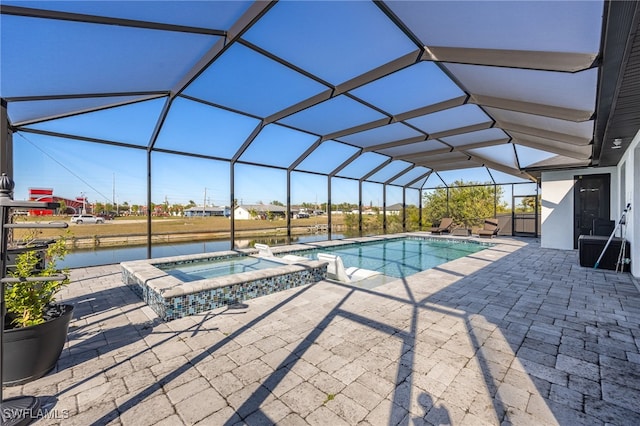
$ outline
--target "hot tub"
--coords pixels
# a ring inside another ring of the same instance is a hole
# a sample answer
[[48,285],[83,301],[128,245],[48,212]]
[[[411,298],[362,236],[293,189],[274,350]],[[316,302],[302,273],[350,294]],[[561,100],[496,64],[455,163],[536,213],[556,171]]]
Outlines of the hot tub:
[[192,315],[291,288],[314,283],[326,278],[327,263],[311,260],[291,263],[275,258],[262,258],[235,251],[229,251],[204,254],[125,262],[121,263],[123,282],[127,285],[165,321]]

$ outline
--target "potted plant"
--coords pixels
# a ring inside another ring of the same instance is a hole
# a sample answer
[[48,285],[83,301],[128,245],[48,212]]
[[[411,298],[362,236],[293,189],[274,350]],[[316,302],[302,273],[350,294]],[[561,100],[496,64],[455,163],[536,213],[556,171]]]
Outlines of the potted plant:
[[[47,374],[56,364],[66,341],[68,327],[73,311],[73,306],[55,303],[55,296],[69,281],[65,271],[60,271],[57,266],[58,261],[64,259],[67,252],[65,237],[46,244],[46,248],[30,246],[15,255],[15,260],[7,274],[14,282],[5,283],[5,300],[6,310],[3,340],[3,385],[15,385],[34,380]],[[44,263],[40,257],[44,255]]]

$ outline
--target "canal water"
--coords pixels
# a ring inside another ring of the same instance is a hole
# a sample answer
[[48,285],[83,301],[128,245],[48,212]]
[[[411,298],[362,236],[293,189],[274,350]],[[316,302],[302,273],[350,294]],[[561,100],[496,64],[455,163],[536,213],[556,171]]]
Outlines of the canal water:
[[[75,268],[119,263],[125,261],[147,259],[147,246],[137,246],[135,247],[113,247],[84,250],[75,250],[69,253],[63,261],[58,262],[59,268]],[[230,250],[230,240],[215,240],[190,243],[159,245],[152,245],[152,257],[154,258]],[[315,235],[292,236],[289,242],[285,237],[259,237],[236,240],[235,248],[251,248],[256,243],[262,243],[274,246],[287,244],[304,243],[328,240],[328,234],[313,234]],[[345,235],[339,234],[332,234],[332,239],[342,239]]]

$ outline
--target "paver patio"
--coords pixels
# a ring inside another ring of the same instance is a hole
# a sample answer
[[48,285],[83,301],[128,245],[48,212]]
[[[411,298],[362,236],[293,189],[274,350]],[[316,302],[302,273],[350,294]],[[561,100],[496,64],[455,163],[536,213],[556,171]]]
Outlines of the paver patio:
[[68,342],[55,372],[31,383],[5,389],[5,396],[34,395],[42,397],[48,416],[37,424],[87,425],[266,424],[293,425],[391,425],[448,424],[461,425],[640,424],[640,294],[637,281],[630,274],[579,267],[576,251],[541,249],[536,239],[506,239],[495,247],[418,274],[370,290],[326,282],[280,292],[232,307],[164,323],[121,282],[119,265],[75,269],[61,299],[76,305]]

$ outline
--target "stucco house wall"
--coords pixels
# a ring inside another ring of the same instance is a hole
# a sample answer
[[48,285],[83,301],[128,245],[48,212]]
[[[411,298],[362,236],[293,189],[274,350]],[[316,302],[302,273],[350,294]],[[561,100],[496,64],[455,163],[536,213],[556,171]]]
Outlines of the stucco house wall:
[[631,257],[631,271],[634,276],[640,277],[640,129],[619,164],[622,195],[620,205],[631,204],[631,208],[626,215],[626,239],[630,241]]

